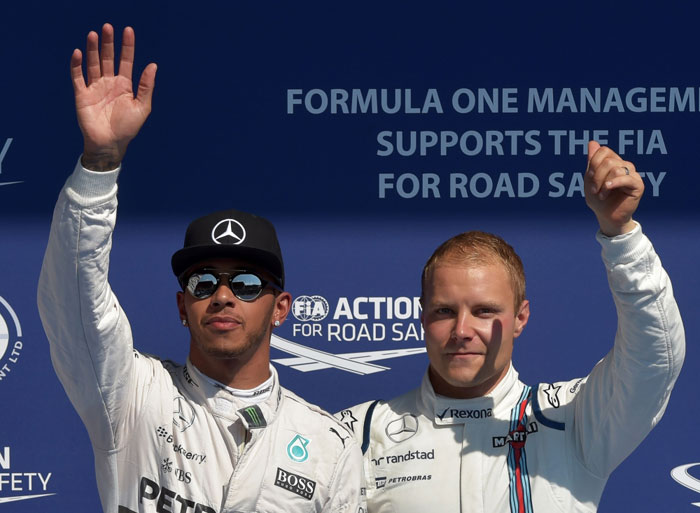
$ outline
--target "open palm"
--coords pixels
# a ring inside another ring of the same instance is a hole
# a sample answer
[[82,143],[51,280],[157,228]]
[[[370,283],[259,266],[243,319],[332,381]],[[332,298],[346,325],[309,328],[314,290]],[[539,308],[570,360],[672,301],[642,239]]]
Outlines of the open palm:
[[82,53],[76,49],[71,57],[71,74],[73,82],[78,122],[84,137],[84,149],[83,164],[89,164],[91,169],[101,170],[114,168],[121,162],[129,142],[134,138],[150,113],[152,93],[155,81],[156,65],[152,63],[147,66],[141,77],[136,97],[133,93],[132,81],[135,41],[134,31],[128,26],[124,31],[118,74],[114,75],[114,31],[110,24],[105,24],[102,31],[102,42],[101,53],[98,49],[98,35],[94,32],[89,32],[87,39],[86,62],[87,80],[86,84],[82,71]]

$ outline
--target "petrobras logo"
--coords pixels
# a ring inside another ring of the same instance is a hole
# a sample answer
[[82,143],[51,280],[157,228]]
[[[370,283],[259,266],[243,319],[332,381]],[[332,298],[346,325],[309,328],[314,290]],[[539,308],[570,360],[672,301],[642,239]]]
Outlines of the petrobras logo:
[[[700,463],[696,462],[679,466],[675,468],[671,471],[671,477],[679,484],[695,492],[700,494],[700,479],[689,472],[692,468],[695,475],[700,476]],[[693,502],[692,505],[700,507],[700,502]]]
[[4,298],[0,296],[0,382],[8,378],[20,358],[23,347],[22,339],[22,330],[19,319],[15,312],[10,305]]
[[52,472],[28,472],[23,469],[20,471],[12,471],[17,467],[12,467],[11,463],[11,448],[7,446],[0,448],[0,504],[27,500],[56,495],[56,492],[50,492],[50,481],[52,476]]
[[[0,150],[0,175],[2,175],[3,169],[3,162],[12,143],[13,138],[6,138]],[[22,183],[22,181],[0,181],[0,186],[17,184]]]
[[[293,303],[291,310],[294,321],[291,327],[291,340],[272,334],[271,346],[293,356],[286,358],[272,358],[273,362],[304,372],[333,368],[357,374],[368,374],[389,370],[387,366],[370,363],[380,360],[425,353],[424,334],[420,321],[421,307],[419,297],[358,296],[354,297],[341,296],[335,301],[329,301],[326,297],[316,294],[300,295]],[[316,349],[319,345],[332,344],[337,347],[338,343],[387,343],[393,345],[379,350],[346,352],[326,351]],[[395,347],[399,344],[409,344],[414,347]]]

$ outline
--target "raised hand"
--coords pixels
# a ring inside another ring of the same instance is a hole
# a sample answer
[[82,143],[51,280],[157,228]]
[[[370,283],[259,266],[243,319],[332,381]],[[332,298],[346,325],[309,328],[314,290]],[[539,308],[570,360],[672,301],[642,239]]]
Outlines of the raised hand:
[[624,160],[608,147],[601,147],[596,141],[590,141],[588,145],[588,166],[584,178],[584,187],[586,202],[595,214],[598,220],[602,233],[609,236],[617,235],[631,231],[635,226],[632,217],[638,206],[644,190],[644,183],[631,162]]
[[141,74],[136,98],[133,93],[132,78],[135,44],[135,36],[132,27],[125,27],[123,34],[118,74],[114,75],[114,30],[110,24],[105,24],[102,29],[102,39],[101,52],[98,48],[98,34],[92,30],[87,37],[86,54],[87,85],[83,76],[82,67],[82,52],[75,48],[71,58],[71,75],[74,89],[77,117],[84,139],[83,166],[92,170],[108,170],[116,168],[123,159],[129,142],[135,137],[151,111],[151,102],[157,68],[155,63],[150,63]]

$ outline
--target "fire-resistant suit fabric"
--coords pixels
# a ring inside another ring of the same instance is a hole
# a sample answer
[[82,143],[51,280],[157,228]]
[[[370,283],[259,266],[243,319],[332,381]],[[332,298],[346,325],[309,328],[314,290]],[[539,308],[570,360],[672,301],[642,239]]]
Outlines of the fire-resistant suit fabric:
[[232,393],[203,376],[189,361],[183,366],[134,351],[130,325],[108,283],[109,257],[117,207],[117,171],[100,173],[88,171],[77,165],[58,198],[39,283],[38,302],[42,322],[50,343],[52,360],[58,377],[87,428],[93,446],[98,487],[104,511],[114,513],[169,511],[183,513],[266,512],[357,512],[362,506],[362,458],[358,445],[347,430],[330,415],[280,386],[276,371],[271,367],[274,380],[268,398],[256,404],[242,403]]
[[407,513],[431,511],[504,513],[561,512],[595,512],[609,474],[629,455],[660,420],[681,367],[685,350],[684,330],[670,282],[649,240],[638,225],[631,233],[611,238],[597,234],[618,315],[618,327],[613,348],[594,368],[586,378],[529,387],[520,381],[512,363],[502,381],[488,395],[473,399],[452,399],[435,394],[427,373],[420,387],[391,400],[362,403],[337,415],[353,432],[363,446],[368,513]]

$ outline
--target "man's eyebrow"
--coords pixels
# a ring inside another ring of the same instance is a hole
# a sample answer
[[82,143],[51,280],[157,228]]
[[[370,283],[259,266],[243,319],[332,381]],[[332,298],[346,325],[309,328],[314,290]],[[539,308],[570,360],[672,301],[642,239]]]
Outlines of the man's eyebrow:
[[499,302],[493,301],[482,301],[474,305],[474,308],[487,308],[495,310],[499,310],[499,311],[503,309],[503,307]]

